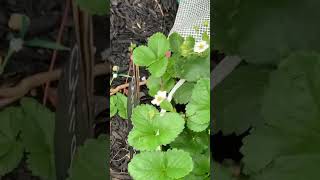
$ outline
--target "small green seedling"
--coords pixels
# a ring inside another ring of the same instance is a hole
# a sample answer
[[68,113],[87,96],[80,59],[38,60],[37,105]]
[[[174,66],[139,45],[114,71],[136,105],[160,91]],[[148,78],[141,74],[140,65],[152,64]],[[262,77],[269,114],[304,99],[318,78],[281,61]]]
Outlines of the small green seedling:
[[4,70],[13,54],[19,52],[24,46],[33,47],[37,47],[49,49],[58,50],[68,50],[70,49],[66,47],[57,43],[49,41],[36,38],[29,40],[25,40],[25,36],[28,30],[30,23],[30,21],[28,17],[24,15],[22,15],[21,28],[17,36],[12,35],[10,38],[9,48],[6,56],[4,60],[0,65],[0,75],[2,75],[4,71]]

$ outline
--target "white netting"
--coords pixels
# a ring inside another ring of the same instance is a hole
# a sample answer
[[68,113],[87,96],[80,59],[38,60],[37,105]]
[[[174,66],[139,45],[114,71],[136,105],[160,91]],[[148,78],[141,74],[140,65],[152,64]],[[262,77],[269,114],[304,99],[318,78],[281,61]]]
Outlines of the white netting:
[[[170,32],[170,34],[174,32],[177,32],[183,36],[183,37],[192,36],[197,40],[195,41],[201,41],[201,39],[203,32],[208,31],[209,35],[210,35],[210,23],[207,28],[203,24],[206,20],[209,24],[210,22],[210,0],[180,0],[180,2],[179,6],[174,25]],[[199,32],[195,31],[195,26],[199,28]]]

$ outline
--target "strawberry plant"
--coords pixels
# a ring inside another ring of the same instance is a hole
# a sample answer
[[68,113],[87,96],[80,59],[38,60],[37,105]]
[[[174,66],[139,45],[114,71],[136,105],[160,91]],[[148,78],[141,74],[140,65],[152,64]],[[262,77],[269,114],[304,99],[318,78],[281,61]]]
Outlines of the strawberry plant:
[[68,180],[86,180],[90,179],[94,180],[109,179],[107,166],[108,144],[108,139],[106,135],[101,135],[96,139],[90,139],[86,140],[85,144],[79,148],[71,167],[69,170],[69,176]]
[[[136,180],[149,179],[159,180],[180,179],[210,179],[210,167],[209,145],[210,103],[210,57],[209,38],[205,34],[203,42],[196,42],[192,36],[184,38],[177,33],[174,33],[168,37],[159,32],[149,37],[147,45],[141,45],[136,47],[133,51],[133,63],[138,66],[144,67],[149,71],[150,75],[147,80],[148,94],[154,98],[149,104],[141,104],[135,107],[132,114],[131,119],[133,127],[128,136],[128,141],[130,145],[141,153],[134,156],[128,166],[128,170],[131,176]],[[177,108],[179,103],[182,108]]]
[[118,113],[119,116],[124,119],[127,119],[127,97],[124,95],[120,93],[117,93],[117,94],[110,97],[110,115],[111,117]]
[[[55,114],[33,99],[29,98],[22,98],[20,102],[20,106],[14,107],[9,107],[1,111],[0,112],[1,119],[0,124],[0,178],[15,169],[19,164],[25,153],[26,155],[27,168],[31,170],[33,175],[37,176],[45,180],[56,180],[55,176],[54,147]],[[108,177],[107,168],[107,139],[105,136],[101,136],[97,139],[90,139],[81,147],[77,151],[73,165],[70,169],[70,180],[75,179],[79,180],[84,179],[91,179],[96,180],[105,179]]]
[[3,62],[0,62],[0,75],[3,74],[4,70],[10,59],[13,55],[21,50],[24,46],[33,47],[37,47],[50,49],[59,50],[68,50],[70,49],[60,44],[46,40],[36,38],[29,40],[25,40],[25,37],[28,30],[30,24],[30,20],[27,16],[23,15],[21,15],[21,20],[20,25],[21,23],[21,28],[18,34],[14,35],[13,33],[9,35],[10,43],[9,42],[10,45],[6,56]]
[[[285,0],[264,2],[258,1],[225,1],[217,0],[214,7],[215,19],[215,31],[214,42],[217,49],[229,55],[237,55],[244,60],[231,74],[214,89],[215,98],[213,99],[216,109],[214,113],[214,133],[221,131],[226,135],[234,133],[240,135],[249,130],[249,134],[242,140],[243,144],[240,151],[243,155],[241,162],[241,172],[236,175],[223,165],[215,162],[214,173],[215,178],[240,180],[238,179],[263,180],[269,179],[280,180],[297,180],[304,179],[315,180],[319,178],[318,169],[320,162],[319,130],[320,74],[320,50],[318,46],[320,26],[314,23],[320,15],[318,9],[319,1],[310,0],[293,3]],[[296,36],[303,33],[303,37]]]

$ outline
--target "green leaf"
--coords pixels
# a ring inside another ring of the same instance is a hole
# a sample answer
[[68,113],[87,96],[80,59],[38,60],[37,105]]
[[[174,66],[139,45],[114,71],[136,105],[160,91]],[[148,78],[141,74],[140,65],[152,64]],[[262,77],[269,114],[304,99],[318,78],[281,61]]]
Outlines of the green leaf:
[[193,56],[183,59],[177,61],[176,64],[178,72],[178,77],[179,77],[186,80],[191,82],[195,82],[202,78],[210,78],[210,56],[203,56],[193,55]]
[[117,93],[117,94],[110,97],[110,113],[111,117],[115,115],[117,113],[121,118],[125,119],[129,118],[127,116],[127,97],[121,93]]
[[320,111],[320,77],[320,54],[316,53],[297,53],[292,55],[281,63],[278,70],[271,74],[270,83],[265,95],[262,110],[263,115],[269,124],[271,124],[276,127],[284,127],[290,125],[292,133],[304,133],[310,131],[318,131],[319,122],[318,122]]
[[147,86],[149,91],[148,91],[151,96],[155,96],[160,89],[161,83],[161,78],[157,78],[157,77],[151,75],[147,80]]
[[190,158],[190,154],[181,150],[174,149],[172,150],[168,150],[166,153],[166,162],[168,163],[167,168],[167,173],[169,177],[177,179],[183,177],[191,172],[193,168],[192,158]]
[[168,92],[173,88],[176,82],[171,76],[171,73],[170,75],[167,71],[164,75],[163,73],[162,80],[162,89]]
[[177,53],[175,53],[171,55],[172,56],[168,58],[168,64],[166,73],[170,75],[170,77],[175,78],[179,77],[178,74],[179,76],[178,72],[179,74],[179,68],[181,67],[177,66],[183,63],[178,64],[177,62],[181,61],[181,59],[184,59]]
[[189,101],[192,94],[192,91],[195,85],[195,83],[189,82],[185,82],[175,93],[173,97],[176,103],[181,104],[187,104]]
[[176,53],[179,52],[180,52],[180,48],[184,41],[184,38],[179,34],[175,32],[173,33],[169,36],[170,47],[171,51]]
[[[245,165],[244,169],[246,174],[254,174],[256,179],[275,179],[292,180],[307,179],[316,180],[318,177],[318,171],[315,164],[320,164],[320,146],[319,142],[320,136],[319,116],[320,112],[320,97],[318,92],[320,92],[320,74],[319,70],[320,66],[320,58],[319,54],[311,53],[297,53],[282,61],[277,71],[273,72],[270,78],[270,83],[265,95],[262,108],[262,115],[266,122],[266,126],[255,129],[249,136],[244,139],[244,145],[241,150],[244,155],[243,161]],[[262,154],[257,152],[264,152]]]
[[129,118],[127,116],[127,97],[121,93],[118,93],[116,94],[117,98],[117,102],[116,106],[118,111],[119,116],[124,119],[125,119]]
[[[171,75],[166,72],[161,78],[157,78],[151,75],[147,80],[147,86],[149,90],[150,91],[148,91],[151,96],[155,96],[159,90],[165,91],[169,92],[173,87],[175,84],[175,80],[170,77],[170,76]],[[162,88],[161,86],[162,84]]]
[[45,40],[37,39],[39,38],[34,38],[34,39],[27,41],[26,40],[24,44],[27,46],[34,47],[46,48],[48,49],[59,50],[70,50],[70,48],[69,48],[57,43]]
[[318,173],[315,173],[319,171],[319,169],[318,169],[320,161],[320,157],[318,153],[318,155],[307,154],[309,155],[291,156],[285,157],[281,157],[278,159],[273,163],[272,162],[271,168],[266,168],[262,173],[257,175],[252,178],[254,180],[268,180],[272,179],[293,180],[299,180],[304,179],[313,180],[317,180],[319,177]]
[[210,37],[207,32],[204,32],[202,36],[202,40],[208,42],[206,43],[210,44]]
[[165,145],[170,143],[181,133],[184,128],[184,119],[177,113],[170,112],[166,112],[162,117],[156,108],[150,105],[141,105],[136,107],[133,111],[132,118],[132,122],[134,127],[128,136],[128,141],[131,146],[138,150],[154,150],[161,145]]
[[68,180],[98,180],[107,179],[109,178],[108,174],[107,155],[108,155],[106,149],[108,146],[108,140],[107,136],[103,135],[100,135],[98,139],[90,139],[86,140],[85,144],[79,148],[75,156],[72,167],[69,171],[70,172],[70,176]]
[[210,177],[211,176],[205,175],[200,175],[198,176],[192,173],[191,173],[188,175],[183,179],[180,180],[211,180]]
[[20,38],[23,39],[24,39],[25,35],[26,35],[30,25],[30,18],[28,16],[24,15],[22,15],[21,29],[19,33]]
[[214,162],[213,165],[213,179],[222,180],[234,180],[236,179],[232,177],[232,175],[231,171],[227,168],[223,166],[218,163]]
[[209,141],[209,135],[207,132],[203,132],[197,133],[189,131],[191,130],[186,129],[169,145],[173,148],[175,148],[180,149],[188,152],[191,154],[198,154],[202,153],[206,150],[208,149]]
[[155,34],[151,36],[148,40],[148,46],[156,55],[158,59],[164,57],[166,52],[169,50],[170,46],[170,45],[169,41],[164,34],[160,33],[155,33]]
[[134,64],[141,66],[148,66],[157,61],[156,55],[155,54],[149,47],[145,46],[140,46],[136,48],[135,48],[133,52],[133,60]]
[[141,130],[141,131],[146,130],[147,133],[148,131],[148,130],[144,128],[152,123],[154,119],[160,115],[159,111],[153,106],[146,104],[144,105],[140,105],[134,108],[133,113],[131,118],[132,120],[133,126]]
[[116,114],[118,110],[117,109],[117,95],[114,95],[110,97],[110,117],[112,117]]
[[210,173],[210,156],[207,154],[195,154],[193,157],[194,164],[194,168],[192,173],[198,176],[208,176]]
[[110,5],[110,1],[102,0],[76,0],[77,5],[84,11],[89,13],[93,15],[101,15],[99,16],[106,15],[109,11]]
[[15,168],[17,167],[21,160],[23,156],[23,152],[24,150],[22,145],[21,140],[18,139],[18,135],[21,129],[21,123],[23,116],[21,109],[17,108],[10,107],[0,111],[1,122],[0,129],[0,177],[10,172]]
[[173,149],[166,152],[162,152],[158,151],[154,152],[143,152],[135,156],[131,161],[128,166],[128,170],[131,176],[136,180],[143,180],[147,179],[158,180],[171,180],[181,178],[185,176],[191,172],[193,168],[192,158],[188,153],[181,150]]
[[[273,159],[280,155],[284,155],[289,152],[291,148],[294,148],[295,144],[299,144],[300,139],[290,135],[275,128],[267,127],[261,127],[251,132],[251,136],[246,137],[243,142],[243,146],[240,151],[244,154],[244,159],[245,165],[244,172],[248,174],[255,173],[261,170],[271,163]],[[262,156],[260,152],[264,152]],[[284,154],[282,153],[287,152]]]
[[[227,2],[223,0],[218,0],[214,2],[215,16],[215,33],[214,40],[216,48],[230,55],[237,54],[242,58],[249,62],[259,64],[277,64],[282,58],[287,56],[294,52],[305,50],[306,51],[313,51],[320,52],[320,47],[318,43],[320,40],[320,25],[316,23],[320,14],[318,7],[320,7],[320,1],[312,0],[300,1],[296,3],[286,0],[259,1],[251,0],[243,1],[231,0]],[[305,34],[302,39],[296,34]],[[296,13],[298,8],[300,13]]]
[[16,168],[17,168],[20,162],[23,157],[24,150],[23,146],[21,142],[11,142],[11,146],[10,147],[7,151],[7,153],[6,153],[1,156],[0,157],[0,177],[12,171]]
[[155,76],[156,77],[161,77],[165,72],[167,68],[168,62],[168,58],[166,57],[164,57],[156,61],[151,64],[150,65],[148,68],[149,72],[150,70],[151,75]]
[[167,51],[169,50],[170,43],[166,36],[161,33],[157,33],[155,34],[149,38],[148,43],[148,47],[146,46],[138,46],[140,47],[134,49],[133,53],[134,63],[141,66],[146,66],[149,68],[147,68],[154,77],[161,77],[166,71],[168,64],[168,58],[165,56]]
[[160,105],[161,109],[163,109],[170,112],[173,111],[174,111],[174,109],[171,103],[166,99],[162,101]]
[[215,106],[214,116],[217,121],[214,121],[214,131],[217,132],[222,131],[226,135],[234,133],[241,134],[245,131],[251,127],[256,127],[260,125],[264,122],[262,116],[261,111],[262,97],[263,97],[265,88],[267,85],[271,69],[263,67],[252,65],[245,65],[239,67],[232,72],[227,78],[214,89],[214,97],[213,99]]
[[188,128],[196,132],[199,132],[204,130],[209,126],[210,122],[210,80],[208,79],[202,79],[198,81],[193,90],[190,103],[186,106],[186,113],[188,118],[187,123]]
[[43,179],[54,179],[55,175],[54,154],[54,141],[55,115],[50,111],[35,100],[31,98],[23,98],[20,102],[25,115],[22,125],[23,123],[22,139],[27,152],[29,153],[27,162],[29,167],[33,174],[42,178]]
[[183,56],[187,56],[194,51],[193,50],[195,44],[195,40],[192,36],[188,36],[180,47],[181,53]]

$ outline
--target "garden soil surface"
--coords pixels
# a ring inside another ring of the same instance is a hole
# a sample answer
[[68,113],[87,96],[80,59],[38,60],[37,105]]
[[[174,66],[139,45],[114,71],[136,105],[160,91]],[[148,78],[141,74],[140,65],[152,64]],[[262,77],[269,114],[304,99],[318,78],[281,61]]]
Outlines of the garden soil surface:
[[[111,55],[110,59],[112,64],[120,67],[120,71],[127,73],[129,65],[129,61],[130,53],[128,49],[131,43],[134,43],[138,45],[146,43],[148,37],[157,32],[162,32],[167,36],[173,25],[177,9],[177,5],[176,0],[164,0],[160,1],[156,0],[111,0],[111,13],[110,17],[111,29]],[[116,116],[111,119],[111,137],[110,170],[112,179],[117,180],[125,180],[132,179],[128,173],[128,164],[130,160],[136,152],[128,145],[127,138],[130,129],[127,122],[129,121]],[[125,78],[118,78],[113,82],[112,87],[125,83]],[[150,103],[150,97],[144,96],[140,99],[140,103]],[[140,76],[147,76],[147,72],[140,68]],[[147,94],[146,88],[142,86],[142,93]]]

